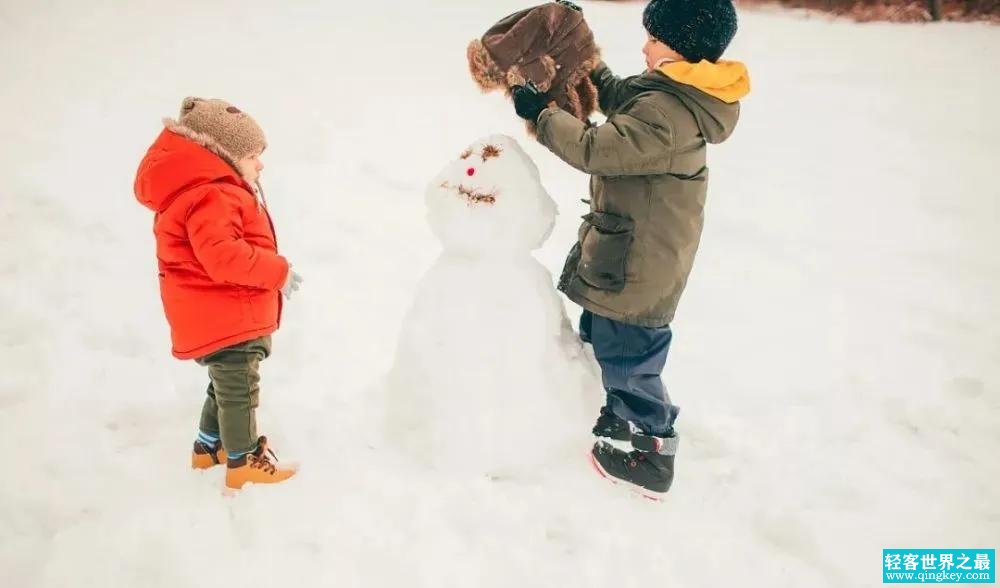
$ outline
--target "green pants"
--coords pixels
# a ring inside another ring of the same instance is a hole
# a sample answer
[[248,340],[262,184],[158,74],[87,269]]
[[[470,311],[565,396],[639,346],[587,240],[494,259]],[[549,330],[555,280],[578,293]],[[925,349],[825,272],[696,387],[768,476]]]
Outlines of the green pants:
[[271,354],[271,336],[266,336],[223,349],[196,360],[198,364],[208,368],[210,380],[200,419],[199,429],[205,433],[219,437],[225,450],[231,454],[248,453],[256,449],[258,439],[255,414],[259,401],[259,364]]

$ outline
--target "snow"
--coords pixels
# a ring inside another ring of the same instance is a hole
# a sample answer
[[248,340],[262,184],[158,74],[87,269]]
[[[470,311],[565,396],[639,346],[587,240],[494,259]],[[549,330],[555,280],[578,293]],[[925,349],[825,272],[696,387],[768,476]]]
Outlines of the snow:
[[[579,452],[530,476],[502,479],[433,473],[388,446],[379,387],[390,370],[418,285],[441,251],[424,218],[424,187],[437,169],[475,138],[499,132],[519,139],[562,212],[537,258],[548,272],[557,273],[584,211],[587,180],[530,140],[502,95],[481,95],[466,72],[464,45],[499,17],[523,6],[514,2],[333,3],[141,2],[6,3],[0,9],[0,111],[5,113],[0,206],[0,445],[5,451],[0,497],[0,563],[5,585],[24,587],[261,585],[344,586],[875,586],[883,547],[995,547],[1000,537],[999,479],[1000,323],[999,192],[994,177],[999,127],[992,103],[1000,82],[983,68],[1000,49],[1000,36],[986,24],[862,25],[775,12],[747,13],[729,56],[748,61],[755,86],[733,140],[713,148],[706,228],[696,266],[679,311],[666,381],[681,410],[677,478],[665,504],[641,501],[595,477]],[[263,373],[261,424],[282,457],[303,462],[301,474],[281,487],[253,487],[231,500],[221,497],[222,471],[195,473],[185,468],[206,378],[201,367],[169,359],[169,339],[158,298],[150,215],[131,196],[131,180],[142,153],[185,95],[227,97],[261,121],[270,141],[263,178],[283,250],[308,280],[288,309]],[[582,3],[611,68],[625,74],[641,67],[641,3]]]
[[426,192],[428,220],[434,233],[446,252],[470,256],[524,256],[541,246],[551,233],[557,214],[556,204],[543,186],[536,165],[514,138],[503,135],[492,135],[470,144],[429,183]]
[[530,255],[549,236],[556,219],[556,205],[541,183],[536,165],[512,137],[494,135],[472,143],[428,184],[426,196],[428,220],[444,250],[422,279],[402,328],[396,359],[382,391],[386,409],[385,436],[388,446],[399,449],[415,463],[448,474],[487,476],[499,480],[533,478],[567,461],[579,461],[581,447],[586,447],[593,418],[603,402],[599,369],[583,356],[583,345],[574,334],[548,270]]

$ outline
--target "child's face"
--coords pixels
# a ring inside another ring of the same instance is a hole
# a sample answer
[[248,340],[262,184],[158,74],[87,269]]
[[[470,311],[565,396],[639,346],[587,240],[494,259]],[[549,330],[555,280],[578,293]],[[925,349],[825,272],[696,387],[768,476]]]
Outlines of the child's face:
[[648,70],[655,68],[657,63],[663,60],[676,61],[684,61],[684,57],[662,42],[647,34],[647,41],[642,49]]
[[260,158],[261,154],[256,154],[241,160],[237,164],[241,173],[246,179],[252,183],[257,181],[264,166]]

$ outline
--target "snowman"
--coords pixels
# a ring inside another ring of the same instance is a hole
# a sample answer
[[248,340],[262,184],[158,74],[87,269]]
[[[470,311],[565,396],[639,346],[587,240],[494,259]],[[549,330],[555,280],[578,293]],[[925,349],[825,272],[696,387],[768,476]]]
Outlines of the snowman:
[[550,236],[558,209],[542,185],[536,165],[513,138],[496,134],[473,143],[431,181],[425,193],[429,224],[444,250],[424,276],[403,324],[394,365],[387,381],[386,434],[392,444],[427,466],[451,472],[503,477],[539,471],[542,466],[575,456],[587,443],[591,417],[599,405],[599,381],[584,359],[548,270],[530,254]]

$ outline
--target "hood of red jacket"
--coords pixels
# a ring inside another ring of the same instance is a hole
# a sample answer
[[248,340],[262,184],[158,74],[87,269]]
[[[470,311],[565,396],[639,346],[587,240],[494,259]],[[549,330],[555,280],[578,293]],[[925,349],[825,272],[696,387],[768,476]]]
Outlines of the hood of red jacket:
[[189,190],[205,184],[221,182],[234,184],[252,192],[249,186],[227,162],[204,147],[165,128],[150,148],[140,164],[136,177],[134,187],[135,196],[140,203],[155,212],[162,212],[179,196]]

